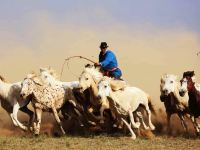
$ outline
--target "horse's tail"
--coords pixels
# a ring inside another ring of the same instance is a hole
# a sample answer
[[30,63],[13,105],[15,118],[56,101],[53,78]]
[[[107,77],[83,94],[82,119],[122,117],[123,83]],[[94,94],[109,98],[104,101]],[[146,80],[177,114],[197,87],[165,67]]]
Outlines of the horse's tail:
[[156,115],[156,111],[153,104],[152,103],[151,97],[149,95],[148,97],[148,105],[151,111],[154,115]]

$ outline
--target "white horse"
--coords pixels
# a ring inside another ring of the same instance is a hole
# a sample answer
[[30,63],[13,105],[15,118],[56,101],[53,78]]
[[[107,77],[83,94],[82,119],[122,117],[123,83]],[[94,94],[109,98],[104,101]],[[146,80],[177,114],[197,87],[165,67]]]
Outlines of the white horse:
[[[69,107],[73,110],[76,110],[76,116],[78,113],[78,118],[77,118],[80,125],[83,125],[83,121],[86,126],[87,124],[87,119],[86,118],[84,119],[80,117],[80,114],[84,116],[86,116],[86,114],[83,114],[84,108],[78,101],[77,99],[85,98],[84,97],[80,97],[80,94],[78,89],[79,87],[79,81],[66,82],[62,82],[59,80],[57,78],[56,72],[51,68],[40,68],[40,76],[42,80],[44,83],[49,85],[53,87],[57,85],[63,86],[67,94],[65,94],[71,97],[69,98],[67,97],[65,98],[70,99],[68,102],[73,105],[68,106],[68,110],[66,110],[66,107],[68,105],[63,105],[65,106],[61,108],[61,109],[63,116],[65,116],[67,115],[70,120],[72,115],[69,111]],[[73,108],[70,107],[71,106],[73,106]],[[71,90],[68,89],[70,88]],[[74,90],[75,88],[75,92]],[[78,98],[77,97],[78,95]]]
[[21,86],[21,82],[13,83],[7,83],[3,77],[1,75],[0,78],[0,99],[1,105],[7,112],[11,118],[12,121],[15,126],[18,126],[25,131],[29,129],[19,121],[18,122],[17,115],[19,109],[25,113],[29,115],[30,119],[29,120],[29,125],[30,125],[33,119],[33,114],[34,114],[31,110],[27,108],[27,106],[29,103],[31,99],[31,97],[27,97],[26,99],[21,98],[20,96]]
[[63,82],[57,79],[57,76],[54,70],[50,68],[40,68],[41,78],[43,81],[43,82],[52,86],[57,85],[62,85],[65,89],[68,88],[75,88],[79,87],[79,81],[65,82]]
[[[132,127],[135,128],[139,128],[140,126],[140,122],[136,122],[134,121],[133,112],[134,112],[138,109],[139,105],[145,106],[144,107],[148,115],[148,121],[150,129],[154,131],[155,127],[152,123],[151,120],[151,114],[150,107],[152,107],[149,97],[145,92],[138,88],[134,87],[127,87],[123,90],[121,90],[113,92],[113,91],[111,88],[111,84],[110,84],[112,79],[107,77],[103,77],[98,84],[98,88],[99,92],[98,93],[98,97],[103,98],[108,98],[109,102],[111,100],[112,102],[110,103],[115,103],[125,112],[126,116],[129,116],[131,123]],[[130,131],[132,135],[132,138],[135,139],[136,137],[136,136],[132,130],[131,127],[125,119],[121,118],[122,121],[126,124]],[[146,127],[147,129],[149,128],[147,127]]]
[[183,117],[187,114],[189,114],[188,101],[189,100],[188,93],[183,97],[182,97],[179,95],[180,83],[177,82],[177,76],[169,74],[166,74],[161,77],[160,90],[161,93],[160,98],[163,103],[164,101],[164,103],[166,110],[168,127],[168,131],[170,131],[171,130],[170,125],[170,119],[172,114],[177,114],[179,117],[181,121],[181,123],[185,131],[188,132],[187,124],[185,122],[185,117]]
[[34,131],[35,135],[38,135],[40,131],[40,127],[42,114],[43,111],[49,111],[53,112],[55,119],[57,122],[63,134],[65,134],[65,132],[63,128],[59,117],[57,111],[58,110],[62,107],[67,100],[66,97],[65,89],[61,85],[51,86],[42,83],[40,79],[35,73],[27,75],[27,76],[22,83],[22,88],[21,93],[20,93],[23,98],[27,98],[28,96],[32,96],[32,101],[31,101],[36,113],[36,116],[34,124]]
[[82,92],[86,90],[89,90],[90,95],[89,100],[92,105],[92,108],[88,110],[91,112],[93,108],[99,108],[100,105],[100,117],[97,118],[100,120],[100,123],[104,123],[104,120],[103,113],[105,109],[109,109],[109,104],[107,100],[107,98],[101,99],[98,98],[98,90],[97,86],[99,81],[103,78],[103,74],[100,72],[98,68],[94,68],[94,66],[92,65],[86,65],[86,68],[85,66],[84,70],[79,78],[79,88],[80,88]]
[[[110,109],[109,103],[106,97],[102,98],[99,98],[98,95],[98,82],[104,77],[102,73],[100,72],[99,68],[96,68],[92,65],[87,64],[84,70],[81,75],[79,79],[79,83],[81,91],[85,91],[87,89],[89,90],[90,94],[89,100],[92,105],[92,108],[97,108],[98,110],[100,105],[100,117],[97,118],[100,120],[100,123],[104,123],[104,118],[103,114],[105,109]],[[125,85],[127,85],[123,82],[125,81],[111,80],[111,83],[112,89],[117,90],[124,88]],[[140,119],[145,128],[146,127],[143,122],[143,120],[142,115],[137,112],[136,114]],[[114,113],[113,115],[112,113],[113,117],[115,117]],[[91,110],[90,108],[89,110]]]

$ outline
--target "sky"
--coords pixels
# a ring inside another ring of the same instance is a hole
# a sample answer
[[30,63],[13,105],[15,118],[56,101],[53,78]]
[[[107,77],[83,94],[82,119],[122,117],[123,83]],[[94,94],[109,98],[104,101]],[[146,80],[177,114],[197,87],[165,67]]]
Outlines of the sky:
[[[61,66],[65,58],[75,55],[82,55],[97,61],[99,50],[99,45],[101,41],[105,41],[109,44],[109,48],[115,52],[119,61],[119,65],[123,72],[123,76],[130,85],[136,86],[141,88],[147,92],[159,103],[159,89],[160,77],[165,73],[177,74],[180,78],[182,73],[187,70],[195,70],[198,80],[200,71],[199,67],[200,61],[196,54],[200,49],[200,1],[194,0],[103,0],[99,1],[95,0],[61,0],[57,1],[53,0],[17,0],[13,1],[9,0],[1,0],[0,10],[0,74],[4,76],[8,81],[12,82],[22,80],[32,70],[38,71],[40,67],[52,67],[60,74]],[[74,60],[70,62],[70,71],[65,68],[62,80],[67,81],[77,80],[77,77],[70,72],[71,71],[79,76],[86,61],[80,60]]]

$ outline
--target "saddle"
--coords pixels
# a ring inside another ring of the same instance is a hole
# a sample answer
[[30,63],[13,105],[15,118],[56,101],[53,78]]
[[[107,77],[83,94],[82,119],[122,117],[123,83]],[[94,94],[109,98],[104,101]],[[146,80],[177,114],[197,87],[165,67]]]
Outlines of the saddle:
[[114,79],[110,81],[110,85],[112,90],[114,91],[123,90],[127,87],[127,83],[123,80],[119,79]]

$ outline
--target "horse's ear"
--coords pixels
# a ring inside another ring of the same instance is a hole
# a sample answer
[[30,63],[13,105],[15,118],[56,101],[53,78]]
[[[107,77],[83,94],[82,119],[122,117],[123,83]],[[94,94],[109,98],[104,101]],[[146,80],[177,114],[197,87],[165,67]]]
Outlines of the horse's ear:
[[192,73],[192,76],[195,76],[195,71],[193,69]]
[[90,64],[86,64],[85,67],[85,68],[89,68]]
[[36,76],[36,73],[33,69],[30,74],[32,74],[32,76]]
[[85,67],[86,68],[92,68],[94,66],[90,64],[86,64]]
[[42,72],[46,70],[44,68],[40,68],[40,72]]
[[163,81],[164,79],[165,73],[163,76],[162,74],[160,81]]

